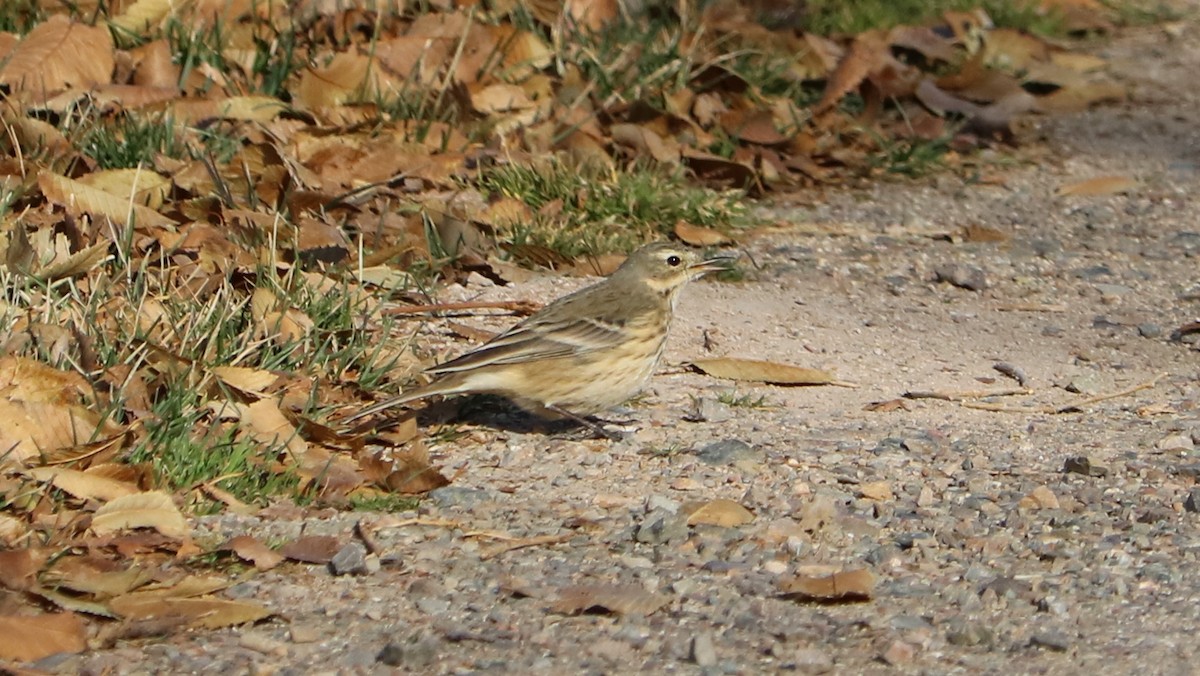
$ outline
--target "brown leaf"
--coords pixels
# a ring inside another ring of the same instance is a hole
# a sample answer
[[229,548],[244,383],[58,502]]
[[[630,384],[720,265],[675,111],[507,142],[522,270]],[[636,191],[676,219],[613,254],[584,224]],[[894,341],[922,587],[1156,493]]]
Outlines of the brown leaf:
[[42,575],[42,581],[45,585],[90,595],[97,600],[102,600],[125,594],[153,580],[153,572],[136,564],[126,567],[98,556],[71,556],[60,559]]
[[575,614],[596,609],[620,615],[650,615],[671,601],[667,596],[653,593],[637,585],[595,584],[593,585],[576,585],[561,590],[557,599],[550,607],[551,612],[566,614]]
[[82,211],[105,217],[114,223],[127,228],[135,224],[140,228],[158,228],[176,225],[174,221],[145,206],[131,202],[126,198],[122,198],[100,189],[89,186],[79,181],[43,170],[38,176],[38,185],[48,201],[65,207],[70,210]]
[[450,484],[450,480],[445,477],[438,469],[431,466],[427,447],[423,443],[415,442],[402,452],[395,454],[394,459],[395,468],[385,479],[384,484],[389,490],[404,494],[418,494],[427,492]]
[[25,591],[36,585],[37,574],[46,561],[49,554],[46,550],[25,548],[5,551],[0,551],[0,584],[3,588],[15,591]]
[[112,36],[107,28],[77,23],[63,14],[54,14],[31,30],[10,54],[7,63],[0,67],[0,84],[5,84],[16,90],[28,91],[44,97],[71,87],[88,88],[109,83],[115,66]]
[[274,615],[272,611],[257,603],[204,597],[198,598],[177,598],[149,597],[133,594],[110,600],[109,606],[127,620],[139,621],[160,618],[183,618],[189,626],[194,628],[215,629],[254,622]]
[[63,450],[75,448],[80,440],[117,435],[119,428],[82,404],[83,395],[89,388],[78,374],[59,370],[31,359],[20,357],[0,356],[0,421],[0,447],[6,450],[0,462],[27,461],[33,458],[48,458]]
[[137,528],[151,528],[166,536],[174,538],[183,538],[189,531],[186,521],[168,494],[160,491],[152,491],[115,498],[97,510],[92,520],[91,529],[98,535],[110,534],[122,530]]
[[910,410],[907,401],[902,398],[897,398],[891,400],[872,402],[863,407],[863,410],[874,412],[892,412],[900,410]]
[[277,552],[286,558],[306,563],[324,564],[329,563],[342,546],[338,538],[331,536],[304,536],[298,539],[283,545]]
[[724,357],[693,361],[692,365],[704,373],[715,377],[741,381],[747,381],[791,385],[823,385],[835,382],[834,377],[825,371],[766,361]]
[[731,500],[723,499],[716,499],[705,503],[690,503],[683,506],[682,511],[688,515],[687,525],[709,525],[728,528],[741,526],[754,520],[754,514],[740,504]]
[[267,370],[233,366],[218,366],[212,368],[211,372],[223,383],[233,388],[249,394],[261,395],[266,389],[279,380],[279,376]]
[[963,242],[1000,243],[1008,241],[1009,236],[1002,231],[993,227],[977,224],[970,224],[962,227],[959,233]]
[[0,616],[0,659],[23,662],[35,661],[48,656],[60,653],[79,653],[87,648],[84,624],[75,613],[57,613],[34,616]]
[[885,34],[877,30],[871,30],[858,35],[829,78],[821,98],[813,109],[815,116],[831,110],[845,95],[858,88],[863,81],[883,60],[883,53],[887,46]]
[[1138,187],[1138,181],[1131,177],[1118,175],[1098,177],[1060,186],[1056,192],[1056,196],[1060,197],[1067,196],[1098,196],[1116,194],[1128,192]]
[[872,597],[875,580],[871,572],[866,569],[855,569],[824,575],[799,575],[781,580],[779,586],[781,593],[788,598],[821,603],[841,603],[869,601]]
[[261,571],[269,570],[277,566],[286,558],[257,539],[250,536],[243,535],[234,537],[225,543],[221,548],[232,551],[240,558],[253,564],[255,568]]
[[689,245],[698,247],[707,246],[716,246],[729,243],[733,240],[723,233],[713,229],[690,224],[680,219],[674,226],[674,233],[680,240]]
[[57,488],[79,499],[91,499],[106,502],[122,497],[139,493],[138,486],[127,482],[87,473],[77,470],[61,467],[40,467],[26,470],[27,475],[39,481],[47,482]]

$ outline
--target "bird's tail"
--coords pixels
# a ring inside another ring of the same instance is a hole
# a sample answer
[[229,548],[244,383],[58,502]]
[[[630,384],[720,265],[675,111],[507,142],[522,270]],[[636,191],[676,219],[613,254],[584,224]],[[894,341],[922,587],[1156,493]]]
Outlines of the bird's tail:
[[455,393],[457,390],[453,383],[449,383],[442,380],[438,380],[426,385],[409,391],[399,395],[370,405],[364,408],[336,421],[340,425],[344,425],[392,408],[398,406],[434,395]]

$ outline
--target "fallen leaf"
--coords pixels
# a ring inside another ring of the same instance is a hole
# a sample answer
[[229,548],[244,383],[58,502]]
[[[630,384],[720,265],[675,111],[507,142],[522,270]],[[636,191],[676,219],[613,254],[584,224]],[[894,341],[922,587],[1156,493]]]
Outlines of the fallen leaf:
[[278,375],[267,370],[233,366],[218,366],[212,368],[211,372],[224,384],[246,393],[259,395],[279,379]]
[[824,371],[767,361],[722,357],[695,361],[691,364],[701,371],[711,376],[733,380],[792,385],[823,385],[835,382],[834,376]]
[[1138,186],[1137,180],[1131,177],[1119,175],[1112,175],[1093,178],[1061,186],[1056,192],[1056,196],[1101,196],[1129,192]]
[[60,559],[41,576],[43,584],[59,589],[67,589],[78,593],[91,595],[96,600],[102,600],[125,594],[153,580],[153,572],[136,564],[126,567],[122,567],[98,556],[84,556],[71,556]]
[[184,618],[188,626],[195,628],[214,629],[250,623],[272,616],[274,612],[257,603],[204,597],[198,598],[175,598],[145,597],[134,594],[112,599],[108,605],[126,620],[143,620],[169,618]]
[[331,536],[305,536],[283,545],[278,551],[284,558],[306,563],[325,564],[330,562],[335,554],[339,551],[342,545],[338,538]]
[[691,503],[683,505],[682,512],[688,515],[687,525],[709,525],[728,528],[737,527],[752,522],[754,518],[754,514],[737,502],[726,499],[717,499],[704,503]]
[[866,569],[856,569],[825,575],[797,575],[780,581],[779,588],[784,597],[821,603],[841,603],[869,601],[872,597],[875,580],[871,572]]
[[84,624],[76,614],[70,612],[29,616],[0,616],[0,659],[23,662],[29,662],[60,653],[79,653],[87,648]]
[[725,234],[713,229],[690,224],[680,219],[674,226],[674,233],[680,240],[689,245],[698,247],[707,246],[715,246],[729,243],[733,240]]
[[41,467],[25,470],[27,475],[39,481],[47,482],[57,488],[79,499],[93,499],[104,502],[139,493],[138,487],[130,483],[63,467]]
[[160,491],[152,491],[115,498],[98,509],[92,519],[91,528],[98,535],[110,534],[123,530],[138,528],[151,528],[166,536],[174,538],[182,538],[188,534],[187,523],[169,495]]
[[891,399],[891,400],[872,402],[863,407],[863,410],[873,412],[892,412],[900,410],[910,410],[907,401],[902,398]]
[[269,547],[257,539],[250,536],[243,535],[234,537],[225,543],[221,548],[232,551],[240,558],[251,563],[260,571],[270,570],[283,562],[284,556]]
[[14,591],[25,591],[37,584],[36,576],[48,557],[48,551],[26,548],[6,551],[0,551],[0,587]]
[[671,600],[667,596],[650,592],[638,585],[594,584],[596,585],[576,585],[561,590],[558,597],[549,609],[553,612],[567,614],[576,614],[597,609],[620,615],[649,615],[666,605]]

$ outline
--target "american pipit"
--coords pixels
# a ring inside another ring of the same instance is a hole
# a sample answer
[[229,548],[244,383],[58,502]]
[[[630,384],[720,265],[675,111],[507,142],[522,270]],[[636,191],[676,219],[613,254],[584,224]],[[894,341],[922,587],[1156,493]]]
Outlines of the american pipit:
[[642,388],[659,362],[680,291],[688,282],[708,272],[725,268],[732,259],[724,257],[701,260],[694,251],[671,243],[655,243],[635,251],[609,278],[555,301],[477,349],[427,370],[435,379],[427,385],[367,407],[341,420],[347,423],[407,402],[431,396],[468,393],[502,394],[534,413],[548,411],[600,429],[582,417],[596,414],[625,402]]

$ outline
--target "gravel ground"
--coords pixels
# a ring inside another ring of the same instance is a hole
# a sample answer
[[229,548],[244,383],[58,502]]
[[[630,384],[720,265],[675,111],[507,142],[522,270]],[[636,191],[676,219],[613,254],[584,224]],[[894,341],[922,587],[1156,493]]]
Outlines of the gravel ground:
[[[258,625],[128,644],[40,665],[61,672],[389,673],[397,668],[434,673],[883,673],[1185,674],[1200,670],[1200,567],[1200,354],[1193,336],[1172,333],[1200,315],[1200,203],[1192,196],[1200,173],[1200,114],[1194,75],[1200,67],[1200,25],[1176,25],[1174,41],[1159,27],[1131,31],[1103,50],[1134,89],[1129,103],[1039,123],[1016,166],[989,172],[1002,180],[973,185],[955,177],[795,196],[769,206],[783,226],[747,246],[758,266],[742,284],[696,283],[685,294],[663,371],[632,409],[633,429],[624,441],[578,440],[481,425],[431,450],[454,481],[405,515],[321,512],[201,518],[197,537],[335,535],[345,545],[340,576],[326,566],[287,564],[231,587],[228,596],[263,601],[279,615]],[[790,388],[728,384],[677,367],[692,358],[729,354],[828,369],[857,387]],[[869,601],[808,600],[780,595],[786,579],[862,568],[876,578]],[[993,367],[1000,361],[1019,373],[1029,393],[969,400],[1008,410],[981,410],[952,399],[898,399],[907,391],[965,394],[1019,387]],[[1133,176],[1139,184],[1123,196],[1055,197],[1058,186],[1102,175]],[[486,298],[550,298],[584,281],[545,278],[515,287],[459,290]],[[754,513],[741,525],[688,524],[693,504],[731,499]],[[1003,234],[1000,242],[964,241],[951,233],[980,225]],[[369,533],[370,554],[355,534],[357,522]]]

